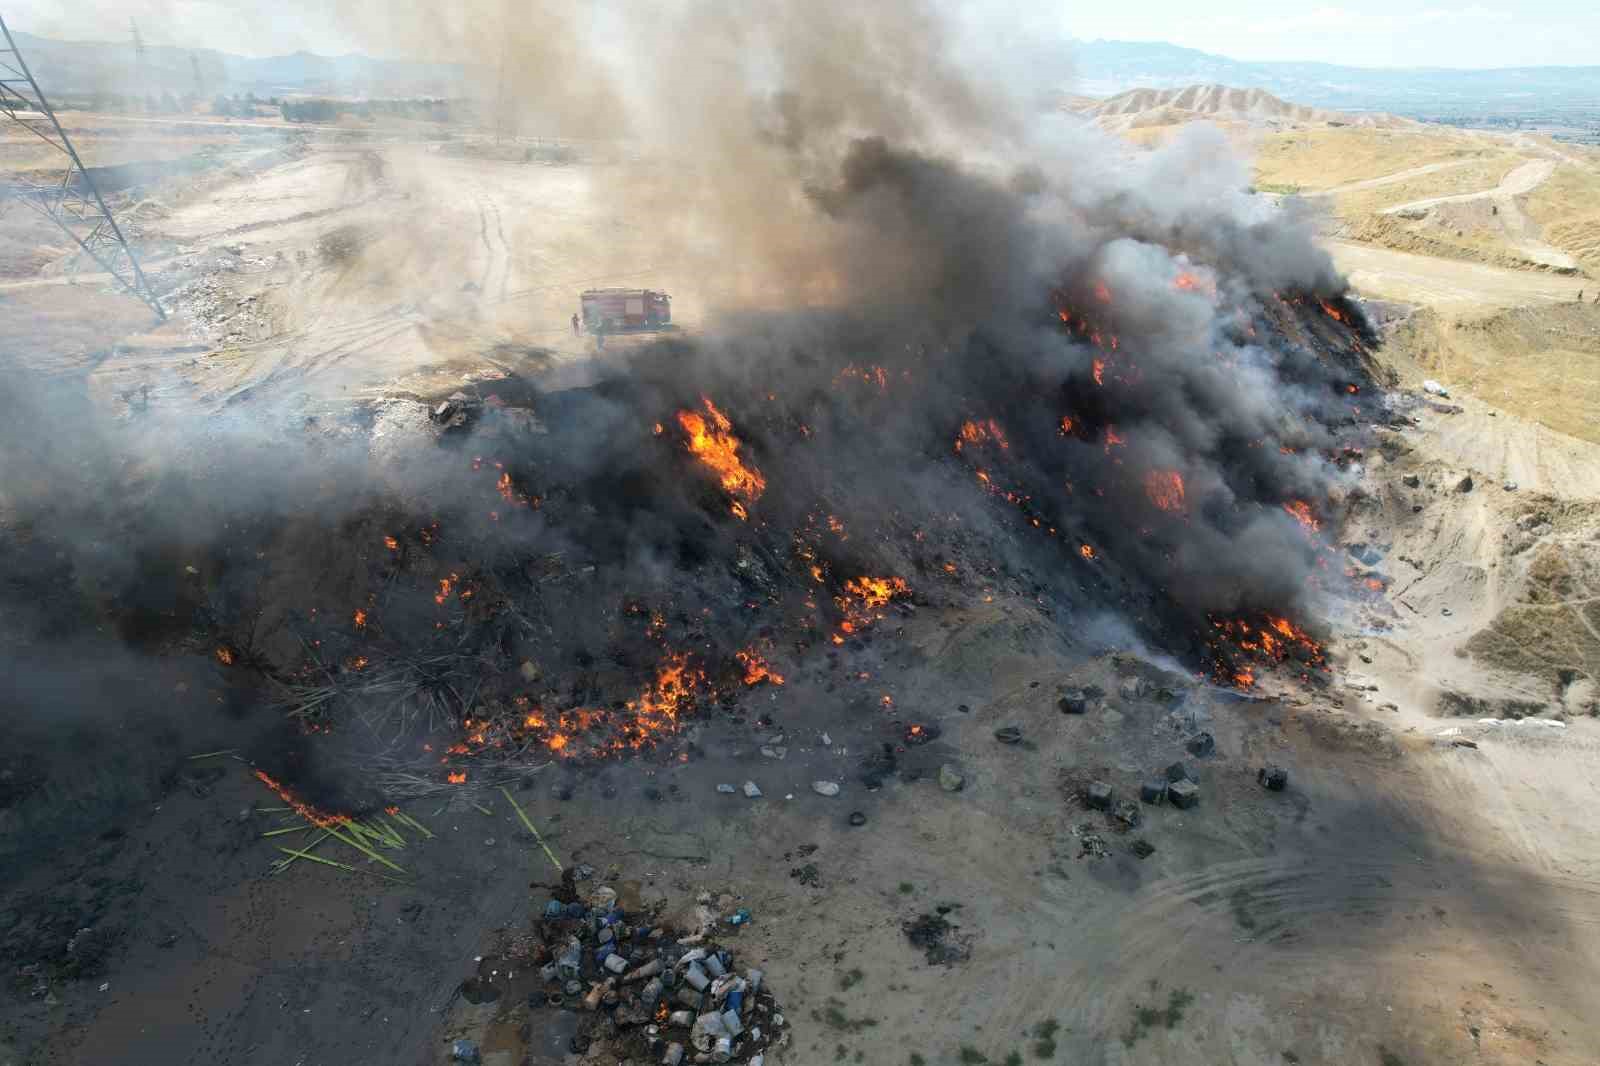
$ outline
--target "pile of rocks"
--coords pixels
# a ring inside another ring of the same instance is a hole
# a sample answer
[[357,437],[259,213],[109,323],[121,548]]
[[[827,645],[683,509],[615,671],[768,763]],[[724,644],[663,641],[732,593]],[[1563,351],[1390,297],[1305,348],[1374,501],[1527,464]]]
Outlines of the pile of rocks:
[[[785,1021],[758,968],[739,969],[731,951],[711,938],[717,922],[706,912],[707,926],[686,935],[652,923],[643,915],[627,915],[616,903],[616,894],[604,885],[589,895],[588,902],[549,900],[539,927],[545,961],[538,974],[544,983],[544,1005],[586,1013],[588,1023],[574,1041],[574,1050],[612,1054],[618,1061],[679,1066],[684,1063],[741,1063],[762,1066],[767,1048],[788,1044]],[[734,927],[749,919],[742,910],[727,921]]]

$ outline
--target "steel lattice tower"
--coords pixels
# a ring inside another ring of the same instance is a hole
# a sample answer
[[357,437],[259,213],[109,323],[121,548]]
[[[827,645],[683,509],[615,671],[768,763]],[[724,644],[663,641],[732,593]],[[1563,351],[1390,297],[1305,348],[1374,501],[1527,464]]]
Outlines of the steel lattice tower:
[[46,182],[19,175],[7,192],[60,227],[77,246],[133,295],[147,303],[163,321],[166,317],[131,248],[28,66],[2,16],[0,21],[0,111],[65,156],[59,177]]

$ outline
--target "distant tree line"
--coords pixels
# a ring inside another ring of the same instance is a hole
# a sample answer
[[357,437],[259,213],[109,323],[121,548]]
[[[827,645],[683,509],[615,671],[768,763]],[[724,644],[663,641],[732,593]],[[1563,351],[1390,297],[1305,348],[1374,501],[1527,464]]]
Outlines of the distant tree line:
[[426,98],[359,101],[359,102],[314,98],[298,101],[283,100],[279,105],[282,116],[286,121],[308,123],[332,123],[345,114],[368,120],[380,117],[397,117],[438,122],[450,122],[452,117],[453,102],[447,100]]
[[213,99],[211,109],[213,114],[228,117],[255,117],[259,106],[277,107],[281,103],[277,97],[271,97],[264,100],[257,98],[253,92],[248,92],[242,95],[229,96],[220,94]]

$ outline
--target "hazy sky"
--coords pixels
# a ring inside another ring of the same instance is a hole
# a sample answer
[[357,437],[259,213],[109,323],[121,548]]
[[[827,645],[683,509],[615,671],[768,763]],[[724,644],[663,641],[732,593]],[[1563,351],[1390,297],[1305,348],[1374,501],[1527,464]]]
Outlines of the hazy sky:
[[[973,21],[997,20],[1039,36],[1165,41],[1241,59],[1309,60],[1370,66],[1417,65],[1470,67],[1600,63],[1600,4],[1590,0],[1494,0],[1484,4],[1443,0],[1356,0],[1337,6],[1265,0],[950,0]],[[0,9],[14,29],[73,39],[126,39],[131,14],[148,42],[266,55],[305,49],[327,54],[357,51],[385,54],[384,43],[357,32],[328,12],[335,5],[315,0],[0,0]],[[414,4],[420,0],[347,0],[346,8],[362,7],[376,15],[393,3]],[[673,0],[619,0],[634,12],[670,6]],[[451,5],[447,0],[436,7],[448,18]]]

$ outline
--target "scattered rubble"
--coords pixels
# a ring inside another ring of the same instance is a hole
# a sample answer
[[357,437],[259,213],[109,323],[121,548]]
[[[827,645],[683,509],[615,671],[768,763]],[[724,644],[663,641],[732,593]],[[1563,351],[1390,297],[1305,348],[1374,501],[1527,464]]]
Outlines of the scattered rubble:
[[430,418],[437,425],[446,430],[466,428],[482,409],[482,401],[468,396],[464,392],[457,391],[431,409]]
[[1062,714],[1081,715],[1087,713],[1091,705],[1103,695],[1102,689],[1092,686],[1068,689],[1058,700],[1058,707]]
[[1287,788],[1288,774],[1287,770],[1281,767],[1269,765],[1262,767],[1258,770],[1258,783],[1268,790],[1273,791],[1283,791]]
[[922,951],[928,964],[945,966],[967,961],[971,956],[970,936],[961,935],[956,926],[945,917],[952,908],[940,906],[931,914],[923,914],[903,924],[903,931],[913,946]]
[[947,792],[956,792],[962,790],[965,784],[965,777],[949,764],[944,764],[940,767],[938,779],[941,789]]
[[[624,912],[610,887],[599,886],[580,899],[575,875],[569,871],[537,921],[527,963],[543,984],[540,992],[529,997],[530,1007],[577,1012],[580,1021],[571,1049],[590,1058],[607,1053],[619,1061],[660,1063],[759,1062],[767,1050],[788,1043],[781,1015],[760,969],[739,967],[731,949],[715,941],[716,918],[703,903],[700,928],[686,932],[656,923],[652,914]],[[479,1051],[471,1041],[457,1040],[451,1053],[458,1062],[481,1063]],[[749,910],[742,908],[725,920],[736,927],[750,921]]]
[[1173,806],[1183,809],[1193,808],[1198,802],[1199,796],[1199,788],[1194,782],[1187,780],[1183,780],[1170,783],[1167,790],[1167,797]]

